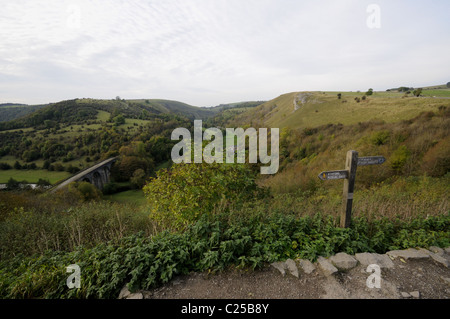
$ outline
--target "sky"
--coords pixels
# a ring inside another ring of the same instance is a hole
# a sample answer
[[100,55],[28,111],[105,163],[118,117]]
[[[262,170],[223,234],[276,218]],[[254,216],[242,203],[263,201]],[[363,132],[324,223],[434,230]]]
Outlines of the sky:
[[429,1],[399,0],[390,1],[338,0],[147,0],[0,0],[0,102],[36,104],[79,98],[114,99],[117,95],[124,99],[151,98],[176,100],[197,106],[213,106],[225,103],[255,100],[269,100],[285,93],[297,91],[364,91],[370,88],[381,90],[402,86],[420,87],[450,82],[450,18],[450,1]]

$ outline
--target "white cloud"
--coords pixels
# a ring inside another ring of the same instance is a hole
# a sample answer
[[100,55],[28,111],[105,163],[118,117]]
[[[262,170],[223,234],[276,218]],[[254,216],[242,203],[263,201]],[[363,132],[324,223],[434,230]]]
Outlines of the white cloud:
[[381,29],[369,29],[366,25],[368,1],[230,0],[87,1],[31,0],[0,1],[0,84],[3,88],[0,97],[2,101],[37,103],[80,97],[112,98],[119,95],[125,98],[163,98],[174,99],[201,106],[250,99],[269,99],[286,92],[296,90],[362,90],[369,86],[379,90],[397,85],[424,85],[447,81],[445,72],[450,66],[447,58],[450,47],[447,32],[450,24],[444,13],[450,10],[448,2],[402,1],[396,2],[378,1],[381,11]]

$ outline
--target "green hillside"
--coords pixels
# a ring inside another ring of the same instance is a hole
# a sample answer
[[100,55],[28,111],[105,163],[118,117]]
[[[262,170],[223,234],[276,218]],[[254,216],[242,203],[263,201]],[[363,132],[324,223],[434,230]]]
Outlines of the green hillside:
[[6,104],[0,104],[0,122],[4,122],[13,120],[27,115],[28,114],[32,113],[44,107],[46,105],[29,105],[9,103],[4,103]]
[[[34,112],[13,120],[0,123],[0,183],[5,183],[11,178],[21,181],[36,182],[43,177],[54,183],[109,156],[134,157],[130,162],[125,160],[120,174],[116,172],[116,177],[122,181],[128,181],[135,170],[142,166],[148,175],[153,174],[153,168],[166,164],[170,157],[170,150],[174,142],[170,140],[171,131],[177,127],[190,127],[195,119],[211,120],[214,115],[235,114],[260,104],[262,102],[241,102],[207,108],[200,108],[176,101],[156,99],[123,100],[119,98],[108,100],[89,99],[85,98],[58,102],[41,107]],[[22,109],[26,106],[8,104],[2,106],[6,109]],[[140,145],[139,152],[134,145]]]
[[[340,123],[346,125],[372,120],[377,120],[389,123],[410,119],[425,111],[436,111],[441,106],[450,106],[450,99],[439,99],[428,97],[416,97],[412,96],[404,97],[404,93],[386,92],[376,92],[367,97],[363,92],[293,92],[282,95],[259,106],[249,110],[232,119],[229,123],[237,126],[241,125],[259,126],[299,128],[315,127],[332,123]],[[447,89],[433,90],[435,95],[446,96]],[[336,97],[340,93],[342,98]],[[359,101],[354,99],[359,97]]]
[[90,120],[96,120],[100,111],[111,113],[113,117],[118,115],[122,115],[126,118],[130,118],[148,120],[155,118],[156,115],[165,114],[170,114],[183,116],[190,119],[201,119],[213,116],[216,112],[210,109],[206,109],[189,105],[181,102],[165,100],[125,100],[117,99],[109,100],[87,99],[74,99],[50,104],[22,117],[6,122],[0,123],[0,131],[21,128],[26,128],[30,127],[43,128],[45,121],[54,121],[53,125],[66,123],[77,124],[84,123]]

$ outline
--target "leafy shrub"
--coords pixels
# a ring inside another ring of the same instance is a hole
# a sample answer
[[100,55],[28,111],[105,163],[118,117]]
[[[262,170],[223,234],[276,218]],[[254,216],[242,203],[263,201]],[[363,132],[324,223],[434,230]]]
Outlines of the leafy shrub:
[[179,228],[197,220],[201,215],[213,213],[220,204],[225,207],[233,203],[236,204],[251,199],[262,194],[255,181],[256,174],[246,164],[224,164],[214,163],[188,164],[182,163],[172,166],[171,170],[165,169],[158,170],[156,178],[151,178],[149,183],[143,189],[151,209],[150,217],[165,226]]
[[113,182],[109,182],[104,185],[102,191],[104,195],[108,195],[116,193],[118,190],[118,186],[117,184]]
[[82,200],[86,201],[100,199],[102,194],[101,195],[101,191],[92,184],[88,182],[82,181],[80,182],[76,182],[69,184],[68,188],[70,193],[71,192],[78,195]]
[[417,97],[419,97],[422,92],[422,88],[417,88],[419,89],[416,89],[413,91],[413,95]]
[[379,131],[372,134],[371,139],[372,144],[376,145],[377,146],[381,145],[385,145],[388,141],[390,137],[390,132],[388,131]]
[[400,145],[393,153],[390,158],[390,164],[392,169],[398,172],[402,170],[406,162],[410,155],[411,154],[406,145]]
[[146,175],[144,170],[142,169],[138,169],[134,171],[133,175],[130,179],[130,181],[135,188],[141,188],[144,186],[146,179]]
[[0,163],[0,170],[8,170],[12,168],[11,165],[7,164],[9,163],[2,163],[4,162]]
[[423,162],[422,169],[426,172],[431,176],[442,176],[446,174],[450,171],[450,138],[447,137],[439,142],[428,151],[423,158]]

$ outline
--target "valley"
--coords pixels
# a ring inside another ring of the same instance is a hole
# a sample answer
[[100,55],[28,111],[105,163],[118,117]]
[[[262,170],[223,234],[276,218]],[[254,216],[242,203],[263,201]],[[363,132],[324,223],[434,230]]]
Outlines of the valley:
[[[341,252],[352,254],[364,252],[384,253],[389,250],[436,246],[449,247],[450,163],[450,102],[448,89],[435,85],[418,97],[398,91],[370,92],[290,92],[268,101],[232,103],[209,108],[201,108],[174,101],[142,99],[136,100],[113,99],[109,100],[77,99],[50,104],[28,114],[0,123],[0,182],[8,187],[0,192],[0,274],[0,296],[10,298],[115,298],[126,283],[130,291],[154,289],[168,283],[177,276],[206,272],[221,272],[234,267],[257,271],[276,261],[301,258],[312,261]],[[279,171],[272,175],[259,174],[261,164],[172,164],[171,149],[178,141],[171,141],[171,133],[179,127],[194,131],[194,119],[202,119],[204,128],[217,127],[224,133],[226,128],[279,128]],[[317,176],[320,171],[343,167],[347,150],[358,150],[360,156],[383,156],[387,162],[358,171],[354,196],[352,223],[347,229],[338,227],[342,206],[342,184],[334,181],[323,182]],[[88,182],[76,182],[50,195],[44,188],[21,189],[20,184],[55,185],[80,171],[117,155],[118,160],[111,169],[111,181],[100,190]],[[74,290],[65,288],[65,267],[75,261],[79,263],[88,284]]]

